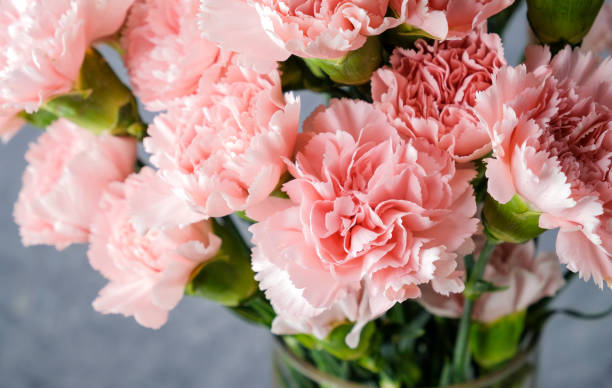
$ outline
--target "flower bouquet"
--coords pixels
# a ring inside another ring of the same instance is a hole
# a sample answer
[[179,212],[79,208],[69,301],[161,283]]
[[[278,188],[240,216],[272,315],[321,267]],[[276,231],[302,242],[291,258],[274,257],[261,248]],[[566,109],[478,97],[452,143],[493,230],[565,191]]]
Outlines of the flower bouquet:
[[[24,245],[49,244],[60,250],[72,244],[89,243],[88,262],[109,281],[92,305],[98,312],[129,315],[145,328],[160,328],[184,295],[212,299],[249,321],[268,327],[275,336],[275,384],[279,387],[535,387],[535,351],[545,323],[556,313],[597,319],[575,310],[555,310],[550,303],[574,274],[603,288],[612,281],[612,60],[605,57],[612,48],[612,8],[601,0],[527,0],[527,16],[537,43],[525,48],[524,63],[511,67],[505,57],[500,35],[522,1],[502,0],[332,0],[287,2],[267,0],[0,0],[0,135],[6,143],[26,122],[45,130],[26,154],[28,165],[14,213]],[[129,87],[121,81],[98,49],[103,44],[118,50],[129,75]],[[312,112],[301,112],[299,91],[312,90],[328,100]],[[556,253],[538,251],[538,235],[557,229]],[[140,107],[157,114],[151,122],[143,121]]]

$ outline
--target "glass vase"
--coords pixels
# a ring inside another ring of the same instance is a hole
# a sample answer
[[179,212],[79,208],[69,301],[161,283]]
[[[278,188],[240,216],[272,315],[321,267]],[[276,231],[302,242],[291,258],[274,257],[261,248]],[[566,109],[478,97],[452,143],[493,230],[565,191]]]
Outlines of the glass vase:
[[[273,388],[392,388],[396,387],[392,385],[367,385],[343,380],[329,374],[323,373],[312,364],[297,356],[287,347],[281,339],[275,338],[273,361]],[[448,388],[537,388],[538,357],[539,341],[534,339],[521,351],[517,355],[495,371],[488,373],[466,383],[444,386]]]

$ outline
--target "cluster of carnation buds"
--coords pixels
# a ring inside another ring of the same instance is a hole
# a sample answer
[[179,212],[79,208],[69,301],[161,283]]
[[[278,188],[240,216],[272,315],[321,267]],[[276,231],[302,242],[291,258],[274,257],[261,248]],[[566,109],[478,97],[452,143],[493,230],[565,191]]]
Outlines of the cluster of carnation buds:
[[[362,358],[375,329],[372,322],[406,300],[415,300],[435,315],[456,318],[466,315],[479,324],[469,345],[476,361],[489,368],[515,355],[528,306],[559,291],[564,281],[554,254],[536,256],[532,240],[548,229],[558,229],[557,257],[568,269],[601,285],[612,280],[612,61],[601,57],[611,46],[586,35],[602,10],[590,33],[610,37],[610,8],[603,1],[527,0],[529,20],[536,37],[547,46],[528,46],[524,65],[508,65],[499,32],[519,5],[512,0],[425,0],[285,2],[267,0],[0,0],[0,136],[7,142],[27,121],[46,130],[26,153],[28,165],[14,213],[24,244],[53,244],[60,250],[73,243],[89,243],[89,263],[110,281],[93,303],[96,311],[133,316],[142,326],[160,328],[185,293],[210,298],[253,320],[270,326],[274,334],[295,334],[304,346],[319,347],[342,359]],[[330,103],[317,107],[300,126],[300,99],[291,91],[306,89],[324,94]],[[105,44],[117,48],[128,71],[130,88],[122,82],[95,47]],[[486,345],[497,330],[511,330],[501,351]],[[239,215],[250,225],[250,244],[236,225]],[[148,124],[141,119],[137,102],[157,116]],[[148,165],[138,160],[137,145],[142,140]],[[461,381],[462,356],[454,364],[455,381]],[[508,287],[525,287],[519,299]]]

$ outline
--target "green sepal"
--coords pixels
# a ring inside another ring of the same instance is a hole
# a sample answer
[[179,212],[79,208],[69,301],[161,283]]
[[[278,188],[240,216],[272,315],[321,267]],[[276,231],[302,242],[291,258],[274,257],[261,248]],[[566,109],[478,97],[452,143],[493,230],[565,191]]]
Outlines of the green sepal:
[[394,28],[386,31],[382,35],[384,43],[395,46],[406,47],[411,47],[418,39],[434,40],[439,39],[421,29],[415,27],[405,23],[404,23]]
[[51,99],[44,104],[42,109],[59,117],[63,117],[92,132],[98,134],[129,135],[140,139],[144,136],[146,128],[140,119],[137,104],[131,92],[118,78],[101,54],[90,47],[87,51],[78,77],[71,92]]
[[254,295],[258,291],[257,283],[254,278],[255,274],[251,268],[249,249],[243,244],[239,237],[235,235],[232,229],[221,224],[213,219],[213,231],[223,241],[216,257],[197,268],[194,272],[192,280],[186,285],[185,294],[203,297],[229,307],[236,307]]
[[20,112],[18,116],[26,120],[30,124],[36,127],[44,129],[50,125],[58,119],[57,115],[54,114],[41,108],[37,111],[31,114],[24,111]]
[[522,243],[535,238],[546,230],[539,227],[539,221],[540,213],[531,209],[517,194],[509,202],[502,204],[496,201],[488,194],[485,199],[482,214],[483,223],[485,227],[485,231],[492,239],[503,242]]
[[322,350],[327,352],[339,359],[348,361],[360,359],[365,356],[369,352],[373,336],[376,332],[376,327],[374,322],[370,322],[361,330],[359,345],[355,348],[350,348],[346,343],[346,336],[353,329],[353,324],[342,324],[333,329],[326,339],[320,340],[311,335],[301,334],[293,336],[305,347],[312,350]]
[[469,342],[470,350],[474,359],[481,367],[489,369],[493,368],[515,356],[518,352],[520,340],[525,326],[526,309],[503,317],[491,323],[472,322],[470,329]]
[[535,34],[542,43],[566,45],[564,44],[578,45],[590,29],[598,13],[605,0],[527,0],[528,10],[527,14],[530,25]]
[[333,81],[341,84],[350,85],[360,85],[368,82],[373,72],[378,69],[382,61],[382,46],[378,37],[374,36],[368,38],[365,44],[360,48],[350,52],[343,57],[338,59],[329,59],[307,58],[303,59],[310,70],[314,75],[320,78],[327,76]]

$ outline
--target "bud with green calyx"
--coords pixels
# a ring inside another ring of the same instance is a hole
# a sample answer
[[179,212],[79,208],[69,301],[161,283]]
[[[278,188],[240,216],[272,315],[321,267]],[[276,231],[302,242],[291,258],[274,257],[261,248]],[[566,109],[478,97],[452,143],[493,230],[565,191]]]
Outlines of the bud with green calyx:
[[528,19],[532,29],[539,40],[543,43],[561,47],[567,44],[575,46],[579,44],[590,29],[598,13],[605,0],[527,0],[528,10]]
[[491,323],[472,322],[470,327],[469,346],[472,356],[479,366],[488,369],[493,368],[514,357],[518,351],[521,338],[525,325],[526,311],[524,310],[503,317]]
[[374,322],[370,322],[363,327],[360,336],[360,341],[356,348],[349,347],[346,343],[346,337],[353,328],[353,324],[343,324],[338,326],[331,331],[327,338],[320,340],[311,335],[301,334],[293,336],[296,339],[305,347],[312,350],[322,350],[327,352],[339,359],[349,361],[359,359],[367,355],[371,348],[373,338],[376,332],[376,326]]
[[341,84],[350,85],[359,85],[367,83],[370,79],[373,72],[378,69],[382,61],[382,46],[378,37],[374,36],[368,38],[365,44],[360,48],[347,54],[343,57],[338,59],[329,59],[307,58],[303,59],[310,70],[316,77],[325,78],[326,75],[333,81]]
[[216,256],[196,269],[192,275],[192,279],[186,287],[185,294],[203,297],[229,307],[239,306],[257,293],[258,289],[257,283],[254,279],[255,275],[251,268],[250,251],[233,225],[228,219],[224,217],[223,222],[212,219],[213,230],[216,235],[221,238],[222,244]]
[[144,136],[146,129],[140,118],[136,101],[130,90],[119,79],[99,52],[91,48],[87,51],[78,77],[71,92],[51,99],[43,104],[42,109],[47,112],[56,116],[65,118],[86,129],[98,134],[129,135],[140,139]]
[[539,227],[539,221],[540,213],[532,209],[516,194],[509,202],[502,204],[496,201],[488,194],[485,199],[482,214],[483,223],[485,227],[485,231],[492,239],[503,242],[518,243],[523,243],[535,238],[546,230]]

